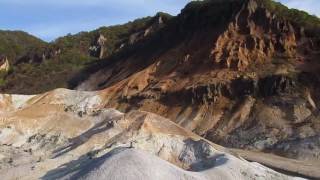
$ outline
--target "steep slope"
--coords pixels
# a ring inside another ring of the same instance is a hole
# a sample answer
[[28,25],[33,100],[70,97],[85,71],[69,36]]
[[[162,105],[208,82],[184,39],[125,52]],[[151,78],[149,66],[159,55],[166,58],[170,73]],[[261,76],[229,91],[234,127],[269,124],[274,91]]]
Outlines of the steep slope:
[[[0,169],[1,179],[98,179],[165,179],[196,179],[200,180],[213,179],[300,179],[281,174],[259,164],[246,161],[222,147],[214,144],[186,130],[169,120],[154,114],[138,111],[134,111],[124,114],[112,109],[105,109],[102,102],[106,95],[103,91],[97,92],[86,92],[58,89],[44,94],[31,96],[13,95],[1,95],[0,106],[0,127],[1,131],[0,138]],[[298,172],[310,177],[319,177],[319,168],[315,165],[306,169],[302,168]],[[158,170],[150,174],[151,169]],[[275,165],[279,161],[275,160]]]
[[318,160],[320,156],[320,145],[318,141],[320,132],[319,116],[318,111],[319,103],[319,64],[320,48],[319,29],[320,19],[296,10],[290,10],[279,4],[266,0],[259,0],[223,1],[213,0],[211,1],[199,1],[188,4],[177,17],[171,19],[165,27],[155,34],[125,53],[120,52],[83,72],[87,78],[76,87],[80,90],[92,90],[103,89],[108,96],[104,101],[106,107],[116,108],[125,112],[136,109],[152,112],[167,117],[182,126],[214,142],[227,146],[275,153],[292,158],[307,160]]
[[121,25],[106,27],[102,27],[96,30],[89,32],[83,32],[73,35],[69,35],[60,38],[50,43],[46,43],[34,37],[22,32],[0,32],[0,55],[8,57],[11,70],[6,73],[1,73],[0,78],[0,92],[13,93],[31,94],[43,92],[56,88],[69,87],[76,81],[80,71],[99,60],[110,56],[118,51],[131,48],[136,43],[148,36],[154,33],[165,24],[170,17],[170,15],[163,13],[158,13],[156,16],[143,18]]
[[0,51],[1,55],[6,56],[11,60],[11,63],[15,63],[15,60],[20,58],[22,56],[33,50],[40,49],[46,46],[47,44],[41,40],[33,36],[21,31],[0,31],[0,40],[1,44],[0,47]]
[[38,51],[44,48],[47,44],[41,40],[24,32],[20,31],[1,31],[0,29],[0,67],[1,65],[0,74],[0,87],[4,86],[6,82],[6,78],[9,72],[12,72],[13,69],[12,66],[16,61],[18,59],[24,56],[24,55],[33,51]]

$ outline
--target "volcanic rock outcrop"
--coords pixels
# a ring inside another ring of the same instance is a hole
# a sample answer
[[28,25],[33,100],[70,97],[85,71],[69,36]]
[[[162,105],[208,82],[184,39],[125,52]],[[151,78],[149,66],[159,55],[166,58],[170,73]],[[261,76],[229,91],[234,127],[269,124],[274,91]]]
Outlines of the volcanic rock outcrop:
[[219,37],[212,52],[212,55],[216,63],[220,63],[229,68],[235,68],[239,70],[245,70],[250,65],[258,63],[264,63],[265,61],[269,61],[276,56],[282,55],[288,58],[296,57],[296,49],[297,45],[296,34],[301,37],[301,29],[296,32],[292,24],[288,20],[284,20],[277,18],[277,15],[262,7],[258,6],[258,2],[254,0],[250,0],[248,3],[244,3],[240,10],[236,15],[233,22],[228,25],[228,29]]
[[152,19],[149,26],[147,26],[147,28],[135,33],[131,35],[130,35],[128,43],[130,45],[132,45],[141,40],[145,38],[158,30],[162,27],[164,26],[164,19],[167,20],[161,13],[159,13]]
[[93,45],[89,48],[91,55],[98,57],[99,59],[103,59],[101,58],[105,57],[106,50],[106,46],[107,40],[101,33],[96,39]]
[[[318,110],[320,97],[318,85],[320,81],[320,68],[318,60],[320,47],[317,34],[313,33],[320,29],[316,25],[313,29],[281,14],[291,14],[293,10],[285,9],[281,13],[269,7],[267,0],[245,0],[241,1],[209,1],[193,2],[186,6],[178,16],[172,19],[159,31],[125,54],[119,54],[118,59],[111,59],[108,63],[98,68],[85,80],[75,88],[81,90],[91,90],[104,89],[109,95],[104,103],[106,107],[119,109],[124,112],[132,110],[141,110],[155,113],[168,118],[180,125],[212,141],[229,147],[249,149],[274,153],[292,158],[308,160],[319,160],[319,144],[310,140],[319,136],[320,131]],[[302,144],[300,149],[296,143]]]
[[9,66],[9,62],[7,58],[8,57],[0,57],[0,71],[5,71],[5,72],[9,71],[10,65]]

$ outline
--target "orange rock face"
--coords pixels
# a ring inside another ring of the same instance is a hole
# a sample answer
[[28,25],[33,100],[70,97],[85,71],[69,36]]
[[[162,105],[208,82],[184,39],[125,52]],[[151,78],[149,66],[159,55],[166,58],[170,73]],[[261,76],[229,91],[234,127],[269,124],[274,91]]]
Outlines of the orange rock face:
[[257,6],[256,1],[250,1],[244,5],[235,17],[234,21],[230,23],[227,30],[220,36],[215,44],[215,48],[212,50],[211,55],[215,63],[219,63],[226,67],[243,71],[250,65],[254,63],[260,63],[260,64],[271,61],[273,57],[280,55],[292,58],[296,56],[297,41],[294,29],[291,23],[285,20],[280,20],[273,14],[266,9]]
[[[303,147],[315,136],[318,137],[320,132],[318,109],[320,100],[319,88],[320,78],[320,67],[318,62],[320,47],[316,36],[307,35],[303,26],[299,26],[294,22],[282,17],[271,11],[256,0],[248,1],[209,1],[199,5],[187,6],[181,14],[152,35],[147,36],[138,46],[131,51],[98,70],[77,87],[81,90],[103,90],[105,107],[111,107],[126,112],[137,109],[155,113],[170,119],[180,125],[214,142],[232,147],[265,151],[271,150],[282,155],[299,159],[309,159],[313,157],[318,157],[318,151],[299,149],[297,145],[289,151],[285,151],[286,141],[293,138],[302,137],[301,141],[297,142],[293,141],[288,142],[289,146],[298,143]],[[310,143],[314,146],[320,149],[315,143]]]

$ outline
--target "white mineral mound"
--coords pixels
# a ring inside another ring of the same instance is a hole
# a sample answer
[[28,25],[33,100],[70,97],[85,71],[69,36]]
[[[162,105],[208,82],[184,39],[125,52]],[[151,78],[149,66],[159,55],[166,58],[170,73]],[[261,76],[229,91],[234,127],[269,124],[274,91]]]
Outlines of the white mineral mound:
[[7,95],[0,95],[0,175],[2,180],[13,179],[127,179],[156,179],[165,179],[169,180],[184,179],[218,179],[229,180],[266,179],[297,179],[292,177],[278,173],[257,163],[247,161],[231,153],[227,149],[212,143],[182,128],[168,119],[147,112],[135,111],[125,114],[113,109],[104,109],[102,103],[105,99],[97,92],[84,92],[59,89],[41,95],[31,96]]
[[[188,171],[180,168],[163,160],[156,156],[137,149],[119,148],[120,149],[115,149],[102,157],[89,163],[77,171],[66,175],[62,179],[72,179],[95,180],[138,180],[142,179],[163,180],[201,180],[248,179],[289,179],[288,177],[282,176],[272,171],[266,169],[258,164],[251,164],[251,167],[245,167],[249,169],[241,168],[242,163],[238,162],[240,164],[233,164],[236,162],[227,162],[231,159],[222,155],[211,159],[212,162],[208,163],[202,162],[198,162],[195,168]],[[240,168],[242,174],[238,173]],[[255,170],[251,169],[255,166]],[[238,169],[232,169],[237,167]]]

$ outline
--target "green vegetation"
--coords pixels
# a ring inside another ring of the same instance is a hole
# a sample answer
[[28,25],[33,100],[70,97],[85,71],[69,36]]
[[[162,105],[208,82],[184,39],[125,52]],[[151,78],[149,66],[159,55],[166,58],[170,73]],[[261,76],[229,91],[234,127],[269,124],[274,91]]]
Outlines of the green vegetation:
[[57,46],[63,49],[77,51],[83,54],[88,54],[88,50],[90,46],[97,37],[101,34],[107,39],[107,43],[106,48],[109,55],[121,45],[121,43],[127,40],[131,34],[140,30],[147,25],[147,23],[153,18],[149,17],[138,19],[132,22],[129,22],[123,25],[119,25],[106,27],[102,27],[96,30],[89,32],[83,32],[73,35],[68,35],[64,37],[58,39],[53,43]]
[[219,24],[228,22],[232,17],[234,12],[238,11],[241,7],[242,1],[220,0],[204,0],[202,1],[193,1],[188,4],[182,11],[181,15],[180,16],[185,25],[190,26],[197,28],[200,24],[202,26],[213,25],[219,25]]
[[0,71],[0,86],[1,86],[5,85],[6,81],[5,82],[5,77],[7,73],[3,71]]
[[[233,13],[231,12],[235,8],[240,5],[249,0],[241,0],[237,1],[229,0],[205,0],[201,1],[193,1],[188,4],[182,11],[184,15],[192,16],[192,17],[196,18],[201,15],[202,21],[204,17],[206,21],[217,21],[221,20],[222,21],[229,17]],[[290,9],[282,4],[278,2],[271,0],[256,0],[256,1],[281,18],[288,20],[294,24],[305,27],[309,31],[315,30],[320,28],[320,20],[317,16],[311,15],[306,12],[295,9]],[[200,17],[197,19],[201,21]],[[311,34],[314,35],[316,34]]]
[[[198,29],[202,27],[216,25],[214,26],[226,25],[234,15],[242,7],[242,3],[248,0],[241,0],[237,1],[231,0],[205,0],[201,1],[192,1],[184,8],[179,16],[171,21],[170,30],[157,34],[158,41],[148,44],[138,43],[133,46],[128,46],[118,53],[114,53],[124,43],[128,42],[132,34],[144,30],[156,21],[160,15],[166,20],[172,17],[164,13],[159,13],[154,17],[149,17],[143,18],[121,25],[100,28],[90,32],[83,32],[73,35],[68,35],[57,39],[53,42],[47,43],[24,32],[18,31],[0,31],[0,55],[4,55],[8,57],[12,69],[7,73],[0,73],[0,92],[13,93],[24,93],[31,94],[43,92],[54,88],[65,87],[73,87],[79,82],[87,78],[89,74],[109,63],[110,60],[115,61],[122,58],[119,57],[127,56],[138,48],[143,47],[145,56],[156,49],[164,48],[165,44],[164,37],[174,37],[166,44],[172,44],[171,40],[186,36],[193,32],[193,29]],[[305,12],[293,9],[289,9],[285,6],[271,0],[256,0],[262,5],[274,13],[279,17],[290,21],[296,25],[305,27],[307,36],[320,36],[320,20],[315,16],[310,15]],[[94,57],[90,56],[89,48],[95,43],[100,34],[104,36],[107,40],[106,45],[107,52],[106,59],[101,61]],[[50,54],[47,58],[42,58],[44,53]],[[159,46],[159,42],[164,43]],[[60,50],[57,55],[56,50]]]
[[[107,38],[107,54],[112,55],[113,53],[120,45],[128,40],[131,34],[142,30],[152,23],[153,17],[146,17],[121,25],[100,28],[90,32],[83,32],[73,35],[69,35],[59,38],[51,43],[47,43],[24,32],[16,31],[0,31],[0,55],[4,55],[8,57],[12,68],[8,73],[0,73],[0,92],[13,93],[19,93],[30,94],[39,93],[56,88],[66,88],[70,86],[69,81],[76,75],[92,64],[94,64],[99,61],[97,58],[90,56],[89,47],[95,42],[97,37],[101,34]],[[57,49],[61,50],[60,54],[44,59],[42,58],[43,52],[52,53]],[[25,61],[20,59],[27,59]]]
[[[28,94],[38,93],[59,87],[68,87],[68,81],[72,76],[83,68],[89,63],[94,60],[76,53],[69,52],[64,54],[58,59],[48,60],[40,64],[36,64],[24,63],[14,67],[14,68],[8,75],[5,80],[6,80],[5,86],[9,92],[22,92]],[[61,61],[60,60],[65,58],[65,60]]]
[[43,48],[48,44],[43,41],[22,31],[1,31],[0,29],[0,55],[6,55],[10,60],[15,59],[31,51],[37,49],[41,49]]
[[300,26],[303,26],[308,29],[320,28],[320,20],[318,17],[311,15],[306,12],[295,9],[290,9],[287,7],[278,2],[277,2],[270,0],[260,0],[266,7],[268,9],[272,12],[276,13],[276,15],[280,17],[288,20],[292,22],[293,23],[295,23]]

